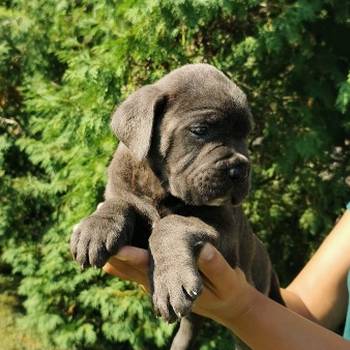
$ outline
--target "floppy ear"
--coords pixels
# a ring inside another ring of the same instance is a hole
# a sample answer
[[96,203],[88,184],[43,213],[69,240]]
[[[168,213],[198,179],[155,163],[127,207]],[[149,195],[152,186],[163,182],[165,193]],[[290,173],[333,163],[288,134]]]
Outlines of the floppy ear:
[[146,158],[150,148],[155,115],[161,111],[166,101],[166,96],[160,89],[153,85],[146,85],[130,95],[116,110],[112,117],[111,126],[118,139],[124,143],[137,158],[139,160]]

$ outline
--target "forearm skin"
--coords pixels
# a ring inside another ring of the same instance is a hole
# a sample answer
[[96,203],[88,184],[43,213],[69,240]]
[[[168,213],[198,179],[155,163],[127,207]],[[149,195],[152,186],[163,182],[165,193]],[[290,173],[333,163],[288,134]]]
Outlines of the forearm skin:
[[230,329],[249,346],[255,350],[335,350],[350,350],[350,343],[335,333],[303,317],[268,298],[252,288],[250,289],[252,303],[249,308],[242,314],[238,317],[231,319],[229,316],[218,321]]

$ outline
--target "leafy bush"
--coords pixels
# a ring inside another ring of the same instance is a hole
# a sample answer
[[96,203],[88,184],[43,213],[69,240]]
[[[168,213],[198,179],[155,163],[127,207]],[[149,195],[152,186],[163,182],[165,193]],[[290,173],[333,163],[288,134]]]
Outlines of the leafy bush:
[[[38,330],[46,341],[63,349],[117,349],[151,349],[164,347],[173,329],[153,316],[149,298],[133,284],[105,277],[100,271],[92,269],[82,272],[70,258],[68,243],[72,226],[92,211],[101,199],[106,179],[106,168],[117,143],[109,128],[109,119],[114,106],[137,87],[155,80],[170,70],[186,63],[207,62],[222,70],[245,90],[250,100],[256,124],[250,143],[254,167],[253,190],[245,206],[254,229],[267,244],[282,281],[286,283],[295,275],[330,228],[349,198],[350,146],[350,47],[349,2],[339,0],[278,1],[202,0],[118,0],[3,0],[0,6],[0,246],[1,260],[20,281],[18,292],[23,298],[26,312],[21,322]],[[208,326],[202,349],[227,348],[230,337]]]

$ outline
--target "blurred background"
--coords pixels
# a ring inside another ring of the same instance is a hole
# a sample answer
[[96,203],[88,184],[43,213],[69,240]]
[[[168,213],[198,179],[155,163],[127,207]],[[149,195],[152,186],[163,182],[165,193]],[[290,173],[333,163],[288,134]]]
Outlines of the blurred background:
[[[255,120],[255,130],[250,139],[250,149],[254,166],[252,191],[244,206],[254,230],[266,244],[283,285],[287,284],[304,264],[343,211],[350,195],[350,0],[275,0],[271,1],[241,0],[0,0],[0,350],[97,349],[165,349],[174,328],[154,317],[148,296],[134,284],[106,276],[96,268],[81,271],[70,255],[68,242],[73,225],[91,212],[103,197],[107,165],[117,144],[109,126],[110,116],[115,105],[136,88],[154,81],[173,69],[187,63],[207,62],[222,70],[247,93]],[[201,334],[201,349],[232,349],[231,336],[221,328],[208,323]]]

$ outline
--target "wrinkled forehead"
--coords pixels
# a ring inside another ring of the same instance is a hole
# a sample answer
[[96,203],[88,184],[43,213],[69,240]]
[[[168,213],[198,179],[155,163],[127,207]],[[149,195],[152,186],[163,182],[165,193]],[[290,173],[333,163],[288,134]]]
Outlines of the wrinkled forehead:
[[246,97],[242,90],[222,73],[213,67],[208,65],[188,65],[172,72],[157,82],[158,86],[169,94],[172,103],[175,109],[185,112],[206,111],[210,114],[210,111],[218,111],[225,115],[235,112],[243,112],[249,109]]

